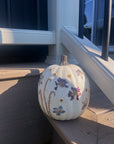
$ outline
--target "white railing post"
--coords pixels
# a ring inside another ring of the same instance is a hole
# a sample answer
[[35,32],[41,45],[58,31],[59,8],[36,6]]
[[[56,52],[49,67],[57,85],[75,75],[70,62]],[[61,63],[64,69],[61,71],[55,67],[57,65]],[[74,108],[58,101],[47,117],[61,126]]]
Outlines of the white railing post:
[[50,31],[54,31],[55,33],[55,40],[56,44],[52,46],[49,46],[49,54],[46,61],[47,63],[52,64],[56,63],[57,65],[60,61],[60,58],[63,53],[68,55],[68,57],[71,62],[72,59],[75,63],[75,61],[69,53],[61,44],[61,30],[63,26],[66,26],[74,28],[76,30],[76,34],[78,32],[78,28],[79,10],[79,0],[48,0],[48,30]]

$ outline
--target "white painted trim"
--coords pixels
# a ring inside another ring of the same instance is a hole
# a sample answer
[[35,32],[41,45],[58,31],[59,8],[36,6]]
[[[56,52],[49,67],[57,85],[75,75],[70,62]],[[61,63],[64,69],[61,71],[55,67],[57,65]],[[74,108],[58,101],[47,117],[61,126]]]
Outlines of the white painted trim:
[[[49,46],[49,56],[47,58],[46,62],[50,64],[52,64],[52,62],[56,63],[60,63],[60,58],[64,51],[62,46],[61,43],[61,30],[63,26],[65,26],[74,27],[77,31],[78,33],[79,16],[79,0],[48,0],[48,30],[55,31],[56,45],[54,46]],[[68,55],[70,55],[69,53]]]
[[45,45],[51,45],[55,44],[55,33],[51,31],[46,31],[34,30],[30,30],[14,29],[0,28],[0,44],[30,44]]
[[75,31],[74,33],[70,32],[71,31],[66,28],[63,28],[62,31],[62,43],[72,54],[77,60],[83,68],[95,82],[103,92],[110,100],[114,105],[114,62],[113,60],[109,58],[109,61],[107,62],[100,58],[100,53],[98,48],[91,42],[85,38],[83,39],[78,38],[75,34]]

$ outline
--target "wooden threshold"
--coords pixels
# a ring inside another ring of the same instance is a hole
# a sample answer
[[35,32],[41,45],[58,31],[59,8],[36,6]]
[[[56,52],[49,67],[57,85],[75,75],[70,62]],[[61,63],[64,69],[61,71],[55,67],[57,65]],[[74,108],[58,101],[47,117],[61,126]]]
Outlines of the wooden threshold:
[[5,28],[4,28],[0,28],[0,44],[11,44],[26,45],[51,45],[55,44],[55,33],[51,31],[34,30],[17,29]]
[[29,76],[33,76],[38,75],[44,71],[49,65],[48,65],[44,63],[24,63],[26,64],[22,63],[24,64],[17,64],[1,65],[0,68],[0,82],[2,79],[2,81],[4,80],[13,79],[25,77]]

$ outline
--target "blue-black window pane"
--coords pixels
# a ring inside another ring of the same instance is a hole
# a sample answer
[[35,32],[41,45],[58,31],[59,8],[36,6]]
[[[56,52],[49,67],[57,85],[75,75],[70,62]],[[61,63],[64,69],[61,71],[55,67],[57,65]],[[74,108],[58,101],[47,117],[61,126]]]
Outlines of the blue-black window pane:
[[93,0],[85,0],[85,17],[84,30],[84,34],[87,38],[91,40],[92,27],[93,19]]
[[6,1],[4,0],[0,0],[0,27],[7,27],[8,26],[7,15],[7,8]]
[[[96,45],[102,45],[102,41],[103,31],[104,17],[104,2],[106,1],[102,0],[100,0],[98,1],[97,10],[97,16],[96,31]],[[111,2],[113,2],[112,5],[112,11],[111,26],[110,41],[110,45],[114,45],[114,26],[113,28],[114,24],[114,0]]]
[[37,29],[36,8],[36,1],[34,0],[30,1],[32,0],[18,0],[20,1],[15,0],[11,0],[11,25],[10,27],[16,28],[33,29]]
[[[93,14],[94,8],[93,6],[96,6],[92,4],[94,3],[92,2],[96,2],[94,0],[85,0],[85,18],[86,20],[84,26],[84,34],[87,38],[91,40],[92,36],[93,38],[92,31],[93,26],[94,24],[96,29],[93,31],[95,32],[94,37],[94,43],[97,45],[102,45],[102,38],[103,32],[104,16],[104,4],[105,0],[96,0],[97,6],[96,5],[97,11]],[[111,26],[110,41],[110,45],[114,45],[114,0],[112,0],[112,11]],[[96,15],[96,19],[93,18],[93,15],[95,14]],[[96,20],[95,21],[95,22],[92,21]]]
[[91,27],[92,26],[93,14],[92,16],[93,8],[93,1],[89,1],[91,2],[86,3],[85,10],[86,20],[87,18],[86,26]]
[[96,27],[96,45],[102,45],[102,40],[103,30],[104,16],[104,3],[105,1],[103,0],[99,0],[97,7],[97,14]]
[[110,45],[114,45],[114,0],[112,0],[112,12],[111,25],[111,30],[110,41]]
[[47,30],[47,0],[0,0],[0,27],[9,28],[26,29],[33,29],[37,30],[38,29]]

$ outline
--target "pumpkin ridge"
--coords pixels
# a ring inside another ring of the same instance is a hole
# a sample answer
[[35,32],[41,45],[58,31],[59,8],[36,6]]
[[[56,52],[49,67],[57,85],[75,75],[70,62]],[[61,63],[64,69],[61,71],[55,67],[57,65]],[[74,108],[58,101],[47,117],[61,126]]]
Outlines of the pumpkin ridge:
[[48,113],[50,117],[51,115],[51,111],[50,107],[51,97],[53,93],[55,97],[55,92],[53,91],[51,91],[49,95],[48,106]]
[[45,113],[44,105],[43,105],[42,92],[40,88],[39,93],[39,95],[41,99],[41,102],[40,100],[42,108],[42,109]]
[[[58,74],[58,66],[60,65],[56,65],[57,67],[55,70],[54,67],[52,71],[50,71],[53,76],[57,76]],[[55,72],[57,75],[54,75]]]
[[45,111],[47,111],[48,114],[48,108],[45,95],[45,90],[47,85],[49,81],[50,81],[52,80],[48,78],[44,86],[43,95],[46,108]]
[[79,86],[77,77],[76,76],[74,69],[72,68],[72,64],[70,67],[71,67],[71,72],[75,74],[75,77],[74,74],[72,79],[75,85],[76,82],[76,86],[74,87],[78,87]]
[[[75,77],[77,84],[78,85],[74,88],[79,89],[79,91],[77,91],[77,100],[79,100],[82,94],[81,90],[79,86],[78,76],[77,78],[76,73],[74,70],[74,69],[71,70],[75,73]],[[77,67],[78,68],[80,69],[81,68]],[[72,66],[71,65],[71,67],[72,67]],[[73,76],[74,76],[74,75],[73,74]]]

